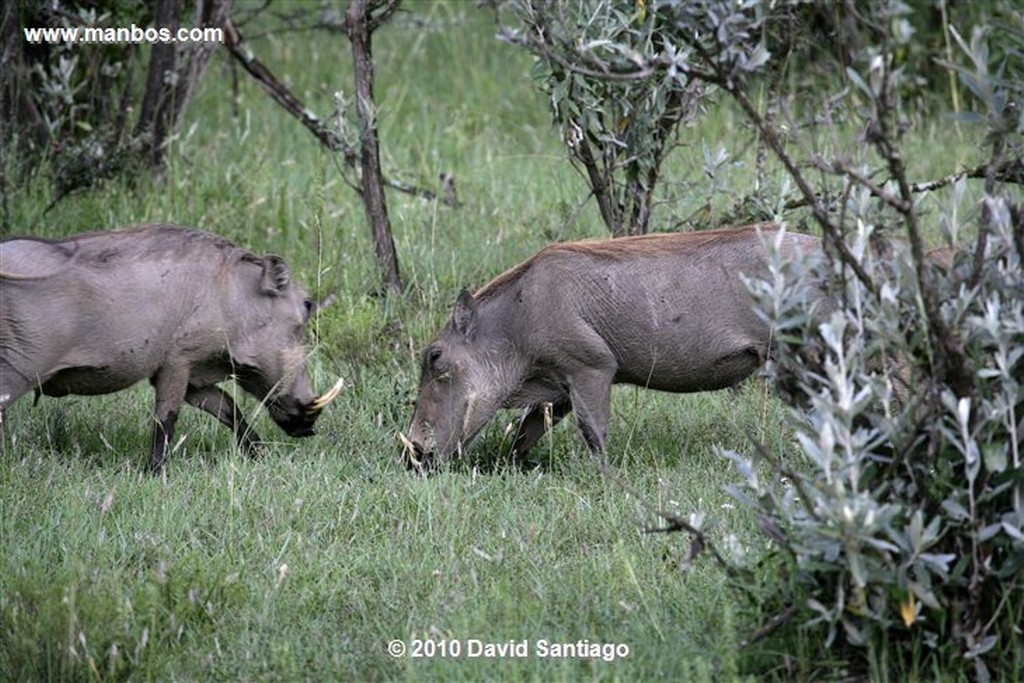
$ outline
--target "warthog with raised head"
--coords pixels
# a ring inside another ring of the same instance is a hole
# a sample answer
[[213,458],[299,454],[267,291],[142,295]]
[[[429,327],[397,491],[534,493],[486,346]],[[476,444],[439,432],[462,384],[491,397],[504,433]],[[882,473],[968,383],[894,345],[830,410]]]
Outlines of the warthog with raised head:
[[[769,325],[759,317],[739,274],[753,276],[764,272],[767,250],[761,232],[775,234],[776,226],[760,225],[735,229],[652,235],[551,245],[493,280],[473,295],[464,290],[458,297],[449,324],[422,352],[419,394],[405,446],[406,456],[415,467],[430,467],[466,447],[500,408],[526,408],[514,441],[513,453],[522,457],[555,422],[574,410],[584,439],[591,452],[603,458],[610,413],[611,385],[621,382],[669,392],[697,392],[731,387],[753,373],[767,358],[771,341]],[[784,254],[820,250],[820,239],[788,232],[780,242]]]
[[313,392],[306,367],[305,326],[313,305],[303,290],[291,280],[290,269],[278,255],[259,257],[212,234],[177,226],[145,225],[118,231],[84,234],[57,241],[26,238],[0,243],[0,430],[5,408],[31,390],[50,396],[106,394],[122,390],[146,378],[154,385],[156,397],[150,467],[157,471],[163,464],[182,401],[208,412],[233,430],[241,447],[252,454],[261,444],[230,397],[215,384],[233,375],[244,390],[265,402],[273,419],[289,436],[309,436],[323,407],[337,394],[341,383],[319,398]]

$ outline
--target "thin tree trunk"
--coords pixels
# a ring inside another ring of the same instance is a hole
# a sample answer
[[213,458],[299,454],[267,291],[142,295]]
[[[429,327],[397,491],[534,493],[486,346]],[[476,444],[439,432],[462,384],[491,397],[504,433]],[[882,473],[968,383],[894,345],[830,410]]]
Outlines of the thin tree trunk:
[[[214,42],[188,44],[189,58],[176,93],[172,115],[172,130],[176,130],[181,125],[185,110],[190,102],[200,81],[206,70],[213,53],[220,43]],[[231,0],[197,0],[196,16],[201,19],[202,27],[222,27],[229,18],[231,11]]]
[[[373,238],[375,251],[383,271],[385,292],[400,293],[402,289],[399,267],[388,215],[380,162],[375,101],[373,95],[373,67],[371,46],[372,28],[381,22],[370,18],[371,9],[365,0],[352,0],[346,13],[346,29],[352,48],[355,78],[357,112],[363,127],[360,139],[360,161],[362,173],[361,194]],[[397,1],[389,4],[384,13],[389,13],[398,5]]]
[[[176,46],[172,43],[158,43],[151,45],[149,67],[145,91],[136,130],[136,134],[148,134],[147,148],[151,165],[155,168],[161,167],[164,159],[164,145],[171,122],[169,118],[171,111],[167,101],[174,92],[173,86],[169,85],[174,79],[176,72]],[[154,23],[157,28],[168,28],[172,31],[178,30],[183,0],[157,0],[155,8]]]
[[594,156],[585,135],[579,142],[576,149],[576,156],[583,165],[587,173],[591,188],[598,205],[602,218],[613,237],[619,237],[628,234],[623,225],[621,213],[614,196],[613,191],[611,174],[602,173]]
[[[183,45],[180,52],[184,62],[179,64],[179,43],[154,43],[151,48],[148,75],[140,114],[136,128],[136,134],[148,133],[147,149],[152,168],[161,168],[165,158],[167,141],[180,124],[186,109],[207,66],[216,43],[189,43]],[[196,5],[196,19],[205,26],[219,27],[224,25],[230,14],[231,0],[213,0],[209,4],[201,0]],[[183,7],[183,0],[156,0],[154,23],[157,28],[167,28],[174,32],[179,28]]]
[[19,81],[22,72],[20,55],[18,50],[21,45],[19,33],[21,28],[16,2],[6,2],[0,9],[0,43],[1,47],[0,52],[0,238],[6,237],[10,230],[10,214],[8,196],[8,159],[10,147],[14,142],[13,125],[20,95],[23,90]]
[[[32,98],[31,72],[23,57],[24,39],[22,33],[23,28],[18,2],[0,3],[0,135],[5,136],[7,142],[16,142],[19,147],[13,151],[15,158],[17,153],[32,147],[46,149],[50,141],[50,132]],[[15,131],[21,139],[14,140]]]

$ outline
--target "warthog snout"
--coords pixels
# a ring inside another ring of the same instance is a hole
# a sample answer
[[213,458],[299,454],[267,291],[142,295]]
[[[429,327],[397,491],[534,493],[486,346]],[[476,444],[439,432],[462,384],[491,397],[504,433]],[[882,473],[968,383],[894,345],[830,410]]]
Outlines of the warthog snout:
[[307,437],[315,435],[314,425],[317,419],[326,406],[337,397],[344,385],[344,380],[340,377],[330,390],[306,403],[292,397],[287,400],[275,400],[270,405],[271,415],[275,422],[287,435],[294,437]]
[[405,464],[407,470],[422,473],[427,473],[436,469],[439,463],[432,438],[428,444],[415,437],[411,440],[402,433],[398,432],[398,438],[402,446],[400,456],[401,461]]
[[280,412],[272,411],[272,415],[275,422],[288,436],[301,438],[315,435],[314,423],[321,412],[307,409],[303,409],[298,412]]
[[427,473],[435,471],[438,467],[438,460],[435,453],[431,451],[429,452],[424,450],[420,447],[416,446],[411,454],[406,459],[406,469],[422,473]]

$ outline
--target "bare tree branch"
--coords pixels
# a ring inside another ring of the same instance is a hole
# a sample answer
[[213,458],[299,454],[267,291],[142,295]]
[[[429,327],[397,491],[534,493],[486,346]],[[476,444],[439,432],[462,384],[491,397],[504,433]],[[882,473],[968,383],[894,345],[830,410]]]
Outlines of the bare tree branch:
[[855,275],[873,296],[877,296],[877,285],[849,250],[838,229],[829,217],[825,205],[804,177],[796,163],[788,154],[774,127],[768,125],[760,114],[743,92],[726,78],[717,75],[712,82],[727,90],[744,111],[748,118],[760,132],[766,142],[785,167],[805,198],[810,204],[812,213],[832,247],[836,249],[840,259]]
[[[386,202],[377,133],[377,114],[373,91],[374,77],[372,54],[372,34],[374,23],[372,15],[375,3],[367,4],[365,0],[351,0],[345,15],[347,33],[352,49],[355,76],[356,106],[362,126],[360,137],[360,165],[362,173],[361,193],[368,223],[371,229],[376,255],[383,271],[384,283],[386,290],[399,295],[403,288]],[[392,0],[390,11],[397,5],[397,0]],[[387,6],[382,14],[390,15]]]
[[1024,185],[1024,161],[1020,157],[1011,159],[1002,159],[1000,164],[995,163],[995,158],[984,164],[936,179],[911,184],[911,191],[916,192],[927,192],[943,188],[956,182],[963,178],[974,179],[988,179],[991,175],[992,181],[1013,184]]
[[709,552],[717,564],[732,577],[742,571],[727,560],[721,554],[711,540],[706,534],[675,513],[657,508],[653,505],[632,486],[606,462],[601,462],[600,467],[602,472],[649,511],[666,521],[668,526],[644,528],[646,533],[669,533],[681,531],[688,533],[693,539],[687,555],[687,561],[693,561],[700,553]]
[[368,29],[370,33],[374,32],[382,25],[389,20],[392,15],[396,12],[400,4],[401,0],[376,0],[367,7],[368,21]]
[[[309,109],[264,65],[256,58],[231,20],[226,20],[223,25],[225,34],[224,45],[229,52],[260,85],[269,96],[294,117],[318,139],[326,149],[342,154],[345,165],[354,169],[359,155],[357,151]],[[384,184],[397,191],[428,200],[437,199],[437,193],[426,188],[385,177]],[[450,201],[445,198],[441,202],[449,206],[456,207],[459,203]],[[358,181],[352,185],[358,190]]]
[[894,131],[891,126],[891,118],[895,116],[895,108],[890,100],[892,71],[885,65],[883,76],[883,82],[877,93],[876,102],[876,118],[874,122],[878,129],[878,134],[869,138],[886,162],[893,180],[897,183],[900,192],[901,206],[894,207],[902,214],[913,257],[916,264],[916,275],[928,325],[928,333],[935,348],[943,349],[944,353],[932,355],[928,362],[939,365],[931,375],[946,380],[959,397],[972,397],[976,391],[968,356],[957,331],[949,326],[941,314],[933,269],[925,267],[925,249],[920,230],[919,221],[903,157],[895,143]]
[[796,605],[790,605],[781,612],[771,617],[765,625],[758,629],[749,636],[740,641],[741,648],[751,645],[761,640],[770,635],[787,622],[797,613],[798,609]]
[[907,202],[889,192],[882,186],[875,183],[871,178],[861,171],[853,167],[844,159],[836,159],[830,163],[818,157],[813,160],[815,167],[828,173],[843,175],[849,178],[856,184],[865,188],[874,196],[889,206],[902,213],[907,210]]
[[317,117],[279,80],[263,65],[243,43],[243,39],[230,20],[224,22],[224,44],[230,53],[243,67],[249,74],[255,78],[269,96],[297,119],[329,150],[342,153],[347,165],[354,165],[357,153],[349,146],[331,129]]

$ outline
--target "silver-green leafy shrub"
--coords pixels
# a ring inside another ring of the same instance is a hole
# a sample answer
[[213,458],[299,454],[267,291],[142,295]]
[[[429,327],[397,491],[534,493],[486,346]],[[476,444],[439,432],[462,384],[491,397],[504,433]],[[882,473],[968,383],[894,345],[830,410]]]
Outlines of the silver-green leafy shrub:
[[[1020,626],[1024,621],[1024,519],[1021,444],[1024,433],[1024,292],[1020,219],[1005,199],[989,198],[981,278],[972,287],[971,253],[959,252],[953,266],[915,263],[907,246],[896,242],[885,256],[872,252],[869,239],[876,226],[860,223],[850,239],[852,253],[881,287],[875,297],[836,260],[788,264],[773,250],[770,279],[747,282],[777,332],[775,371],[799,401],[792,414],[805,463],[783,463],[762,450],[776,475],[765,481],[753,459],[730,453],[746,480],[733,493],[759,511],[778,548],[793,567],[792,599],[806,612],[802,627],[821,628],[826,648],[838,639],[864,650],[868,661],[908,662],[933,653],[945,671],[957,661],[979,680],[994,671],[1018,681],[1024,664]],[[930,347],[920,303],[918,267],[933,268],[944,320],[969,352],[974,380],[972,395],[960,395],[929,373],[930,357],[939,351]],[[846,284],[833,294],[843,303],[828,314],[812,310],[803,291],[808,277]]]
[[[643,2],[627,3],[598,0],[574,2],[552,2],[545,0],[490,0],[504,40],[527,50],[536,57],[534,72],[537,84],[547,97],[553,122],[560,128],[569,158],[587,181],[606,226],[614,236],[647,233],[664,160],[679,144],[678,127],[697,117],[706,88],[701,82],[692,81],[673,66],[676,46],[680,45],[672,18]],[[659,65],[645,65],[643,61],[654,54]]]
[[[916,193],[930,188],[909,182],[901,130],[909,124],[902,97],[909,79],[893,57],[913,33],[899,4],[880,2],[874,15],[886,21],[864,25],[865,46],[845,73],[864,105],[859,110],[867,152],[850,151],[812,158],[811,165],[842,183],[836,211],[814,210],[824,234],[824,258],[787,264],[773,249],[769,278],[747,284],[775,331],[776,349],[772,372],[793,404],[791,414],[803,462],[784,462],[761,447],[754,458],[731,453],[746,481],[732,491],[755,509],[779,553],[786,605],[794,609],[792,623],[859,670],[877,676],[917,677],[937,672],[980,680],[1020,680],[1024,674],[1024,476],[1020,454],[1024,440],[1024,224],[1019,193],[1021,149],[1020,82],[1024,21],[1001,25],[1002,49],[993,49],[992,25],[974,29],[969,43],[952,31],[970,67],[952,65],[983,116],[960,118],[984,123],[986,159],[974,177],[985,182],[981,202],[967,201],[967,172],[947,177],[937,213],[922,211]],[[804,293],[809,282],[827,285],[832,305],[812,307]],[[925,230],[940,238],[945,248],[929,252],[923,248]],[[777,128],[753,116],[765,136],[777,135]],[[768,460],[773,475],[766,480],[756,461]],[[806,183],[798,164],[788,165],[796,181]]]

